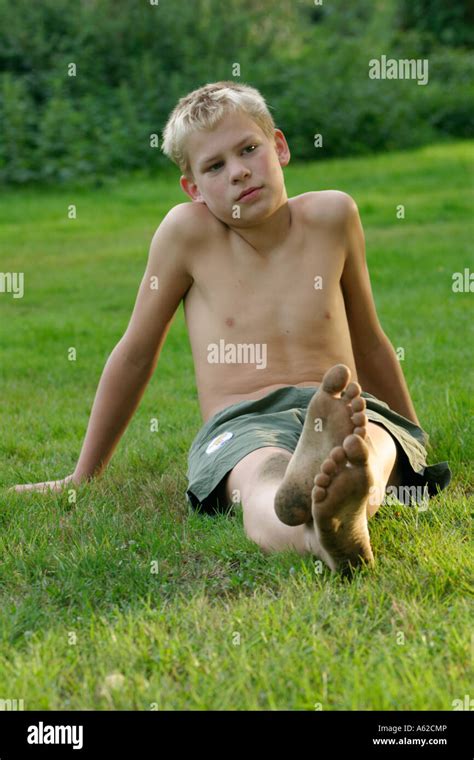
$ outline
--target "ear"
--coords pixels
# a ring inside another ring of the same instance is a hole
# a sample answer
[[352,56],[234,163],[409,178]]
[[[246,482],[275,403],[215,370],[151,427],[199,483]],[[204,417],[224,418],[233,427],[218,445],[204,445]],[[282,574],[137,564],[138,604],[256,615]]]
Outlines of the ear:
[[283,167],[287,166],[290,160],[291,156],[290,150],[287,143],[286,139],[282,131],[278,129],[275,129],[274,134],[275,149],[279,160],[280,165]]
[[180,185],[183,191],[194,201],[201,202],[205,202],[201,194],[197,185],[192,178],[188,178],[185,174],[180,177]]

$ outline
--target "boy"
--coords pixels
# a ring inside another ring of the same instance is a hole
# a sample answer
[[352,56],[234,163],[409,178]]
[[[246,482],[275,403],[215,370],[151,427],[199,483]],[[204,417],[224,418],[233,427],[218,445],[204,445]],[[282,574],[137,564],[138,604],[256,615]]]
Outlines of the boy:
[[152,375],[174,314],[182,298],[194,361],[199,401],[204,424],[190,448],[187,497],[193,507],[211,512],[238,500],[242,504],[245,533],[266,552],[291,548],[320,557],[334,571],[373,561],[367,521],[381,505],[387,486],[425,488],[431,496],[448,485],[451,474],[446,462],[426,467],[427,435],[420,427],[397,357],[377,318],[365,257],[363,232],[355,202],[346,193],[335,191],[310,192],[288,199],[282,169],[291,159],[284,133],[276,128],[263,97],[254,88],[229,81],[205,85],[179,100],[164,130],[163,152],[182,169],[180,185],[192,201],[177,205],[167,214],[153,237],[147,266],[128,328],[108,359],[97,392],[81,454],[73,474],[60,481],[17,487],[15,490],[59,488],[98,475],[105,468]]

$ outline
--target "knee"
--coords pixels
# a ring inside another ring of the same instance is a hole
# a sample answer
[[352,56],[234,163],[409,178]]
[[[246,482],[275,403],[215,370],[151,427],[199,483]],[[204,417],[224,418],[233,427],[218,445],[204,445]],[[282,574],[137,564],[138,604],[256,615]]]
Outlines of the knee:
[[248,538],[259,546],[264,553],[268,554],[281,552],[287,550],[295,550],[302,554],[307,552],[306,542],[302,533],[302,526],[292,528],[279,522],[275,514],[275,523],[264,520],[253,520],[249,523],[244,521],[244,529]]
[[280,540],[275,540],[268,536],[265,536],[261,534],[247,534],[248,538],[258,545],[261,550],[266,554],[272,554],[281,552],[287,550],[294,548],[288,541],[284,542]]
[[251,541],[259,546],[262,551],[266,554],[276,553],[289,548],[288,545],[284,545],[280,540],[276,541],[266,533],[252,529],[252,530],[245,530],[247,536]]

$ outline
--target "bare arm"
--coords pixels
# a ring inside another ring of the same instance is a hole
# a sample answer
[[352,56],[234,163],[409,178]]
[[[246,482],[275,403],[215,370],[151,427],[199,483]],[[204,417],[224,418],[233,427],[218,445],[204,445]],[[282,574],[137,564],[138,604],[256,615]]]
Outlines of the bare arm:
[[99,475],[106,467],[140,400],[153,373],[154,365],[140,367],[136,366],[128,359],[124,346],[119,343],[112,352],[107,361],[98,386],[81,452],[73,474],[76,482]]
[[400,364],[389,338],[384,334],[379,345],[361,358],[360,362],[356,362],[359,380],[363,390],[386,402],[393,410],[410,420],[420,425]]
[[364,235],[357,207],[353,199],[345,195],[346,215],[346,259],[341,281],[353,350],[359,381],[364,390],[386,402],[395,411],[419,425],[419,421],[416,414],[401,367],[391,343],[381,327],[374,302],[366,259]]
[[140,286],[135,306],[127,330],[109,358],[99,384],[82,450],[74,474],[76,479],[88,478],[103,471],[136,409],[156,366],[166,336],[179,303],[192,282],[184,263],[185,254],[182,230],[177,222],[182,215],[177,206],[164,220],[155,234],[151,244],[148,264]]
[[164,341],[179,303],[192,283],[186,264],[186,231],[189,227],[190,215],[188,210],[182,207],[192,204],[183,204],[171,210],[156,232],[151,243],[147,267],[139,289],[135,305],[127,330],[108,358],[98,386],[81,452],[73,474],[64,480],[18,487],[14,490],[45,490],[49,488],[57,489],[71,480],[77,482],[99,475],[105,468],[137,407],[156,366]]

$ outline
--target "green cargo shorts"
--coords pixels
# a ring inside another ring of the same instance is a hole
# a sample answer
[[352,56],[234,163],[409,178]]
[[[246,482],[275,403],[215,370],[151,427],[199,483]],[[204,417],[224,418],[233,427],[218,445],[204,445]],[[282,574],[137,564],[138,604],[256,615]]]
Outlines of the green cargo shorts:
[[[317,387],[284,386],[257,400],[239,402],[220,411],[205,423],[193,441],[189,452],[186,497],[193,508],[211,514],[228,510],[228,505],[219,503],[216,492],[223,479],[243,457],[255,450],[264,447],[278,447],[294,452],[301,433],[308,405]],[[447,486],[451,479],[451,472],[447,462],[442,462],[428,466],[426,462],[429,437],[427,433],[414,423],[390,409],[389,405],[366,392],[361,392],[366,401],[366,414],[369,420],[383,426],[392,436],[396,443],[403,476],[403,485],[417,492],[422,491],[432,496]]]

